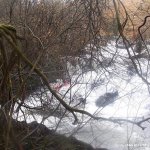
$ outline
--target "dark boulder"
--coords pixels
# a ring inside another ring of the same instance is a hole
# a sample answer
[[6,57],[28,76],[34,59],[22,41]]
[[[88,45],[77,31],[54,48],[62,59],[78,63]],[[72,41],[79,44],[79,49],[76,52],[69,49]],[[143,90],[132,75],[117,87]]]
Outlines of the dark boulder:
[[100,107],[104,107],[114,102],[118,96],[118,91],[114,91],[116,92],[108,92],[98,98],[95,103],[96,103],[96,106]]

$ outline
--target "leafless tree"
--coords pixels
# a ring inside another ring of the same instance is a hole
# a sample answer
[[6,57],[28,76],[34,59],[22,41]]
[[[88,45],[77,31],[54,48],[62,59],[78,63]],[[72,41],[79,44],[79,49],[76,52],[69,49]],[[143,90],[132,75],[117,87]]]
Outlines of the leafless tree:
[[[98,87],[105,85],[106,89],[111,79],[107,79],[112,75],[116,77],[121,75],[121,79],[126,77],[126,71],[122,66],[127,66],[128,70],[128,74],[136,73],[143,82],[149,88],[149,50],[146,43],[149,37],[145,37],[144,33],[148,30],[149,26],[146,22],[150,15],[146,15],[142,21],[135,27],[134,22],[131,15],[122,1],[118,0],[109,1],[107,0],[92,0],[56,1],[50,0],[45,1],[15,0],[1,0],[0,15],[1,22],[4,22],[0,26],[0,90],[1,119],[0,123],[4,122],[4,126],[2,126],[2,140],[3,148],[7,150],[17,144],[18,149],[22,150],[21,142],[28,138],[34,131],[27,132],[21,136],[13,129],[15,118],[18,122],[17,116],[21,113],[23,114],[25,127],[28,115],[34,117],[37,113],[42,116],[41,124],[51,116],[59,120],[53,128],[56,132],[63,120],[67,119],[79,125],[77,131],[84,126],[85,120],[87,124],[91,119],[119,124],[125,122],[133,124],[145,130],[143,123],[149,121],[149,117],[136,121],[132,121],[128,119],[120,118],[106,118],[99,115],[100,108],[93,114],[89,113],[85,108],[87,103],[88,96]],[[106,45],[115,38],[116,45],[118,45],[120,38],[128,56],[121,55],[118,50],[106,49]],[[82,83],[85,73],[89,71],[97,71],[98,69],[102,71],[96,76],[92,84],[90,80]],[[112,104],[119,96],[119,92],[108,92],[101,94],[100,98],[109,100],[110,95],[113,99]],[[142,61],[139,59],[146,58],[147,66],[147,71],[143,74]],[[59,89],[65,84],[69,84],[69,88],[63,92],[59,93]],[[85,86],[85,92],[84,96],[79,94],[82,85],[89,85],[92,87]],[[61,84],[55,86],[53,83],[58,79],[62,80]],[[136,50],[141,46],[144,50],[140,49],[139,55],[135,49],[135,44],[137,41]],[[20,137],[23,139],[18,143],[16,137]],[[75,86],[79,86],[75,92],[73,90]],[[11,143],[9,139],[15,139]],[[107,107],[107,103],[102,106]],[[103,74],[106,78],[104,80]]]

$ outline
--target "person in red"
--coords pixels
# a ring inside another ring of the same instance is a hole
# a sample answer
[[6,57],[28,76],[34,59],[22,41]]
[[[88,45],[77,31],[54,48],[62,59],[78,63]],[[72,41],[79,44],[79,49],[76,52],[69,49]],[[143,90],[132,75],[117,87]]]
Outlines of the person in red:
[[70,84],[69,80],[65,79],[67,80],[65,80],[61,81],[63,80],[59,81],[57,79],[57,83],[53,84],[52,86],[55,91],[59,92],[59,91],[61,88]]

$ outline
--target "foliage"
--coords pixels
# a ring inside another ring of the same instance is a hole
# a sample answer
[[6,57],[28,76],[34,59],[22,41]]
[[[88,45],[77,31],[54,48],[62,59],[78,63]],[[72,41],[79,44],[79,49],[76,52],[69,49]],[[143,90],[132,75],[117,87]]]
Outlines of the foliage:
[[[68,139],[63,136],[57,135],[54,139],[49,141],[47,137],[38,139],[39,135],[31,136],[34,129],[27,131],[31,124],[26,125],[26,116],[30,113],[37,113],[41,111],[47,114],[41,123],[50,116],[53,116],[60,119],[55,128],[57,130],[59,123],[64,118],[71,118],[76,125],[81,119],[85,115],[93,119],[106,121],[115,123],[126,122],[131,123],[145,129],[141,124],[150,119],[148,118],[138,121],[134,121],[123,119],[118,119],[106,118],[92,114],[84,110],[88,94],[83,97],[78,97],[70,94],[72,89],[77,83],[72,83],[73,75],[78,75],[77,79],[81,76],[83,77],[85,72],[96,70],[94,65],[98,66],[106,76],[109,72],[117,73],[116,70],[109,70],[111,66],[115,67],[118,65],[126,65],[126,60],[129,61],[128,69],[130,76],[137,74],[149,88],[149,82],[147,77],[145,77],[142,71],[140,57],[149,58],[149,50],[145,43],[143,33],[145,31],[148,16],[144,17],[144,21],[136,30],[136,36],[131,37],[127,35],[128,31],[128,23],[130,29],[130,23],[134,28],[134,24],[131,19],[124,4],[120,1],[114,0],[112,2],[104,0],[90,0],[84,1],[80,0],[68,1],[46,1],[14,0],[0,0],[0,20],[5,24],[0,24],[0,107],[1,105],[0,117],[4,125],[1,129],[0,144],[3,145],[3,149],[13,149],[13,147],[17,147],[22,150],[22,144],[17,138],[21,133],[16,132],[17,128],[15,125],[20,122],[12,118],[22,111],[24,117],[24,121],[23,127],[26,127],[26,133],[23,133],[21,141],[25,141],[27,135],[27,144],[37,147],[35,141],[39,142],[44,150],[44,145],[59,145],[63,150],[68,149],[85,149],[93,149],[88,145],[84,144],[79,148],[79,141]],[[108,44],[113,37],[118,35],[116,46],[120,38],[122,38],[122,43],[126,50],[129,58],[121,57],[125,64],[119,64],[116,60],[116,56],[120,55],[112,50],[105,50],[104,46]],[[50,85],[58,79],[61,79],[70,83],[70,87],[63,96]],[[103,105],[101,100],[111,100],[113,103],[118,95],[118,91],[113,93],[108,92],[99,98],[96,105],[106,107],[108,103]],[[76,71],[70,73],[68,69],[68,64],[76,68],[81,67],[82,72],[79,76]],[[27,105],[27,101],[32,103],[33,98],[37,102],[37,97],[40,102],[40,106],[35,106],[31,107]],[[142,49],[138,55],[132,45],[137,42],[135,48],[142,47]],[[90,92],[99,84],[94,82]],[[71,98],[64,99],[69,92]],[[99,80],[101,86],[103,83],[103,79]],[[134,29],[130,32],[134,33]],[[124,10],[121,13],[120,9]],[[48,108],[49,114],[47,112]],[[74,143],[70,145],[73,141]]]

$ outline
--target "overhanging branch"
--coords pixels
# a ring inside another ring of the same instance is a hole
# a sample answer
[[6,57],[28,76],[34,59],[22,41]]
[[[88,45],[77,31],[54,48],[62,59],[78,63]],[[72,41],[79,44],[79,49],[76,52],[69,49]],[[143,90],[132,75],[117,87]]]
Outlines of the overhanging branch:
[[34,70],[34,71],[43,81],[43,82],[47,87],[51,93],[51,94],[55,96],[55,98],[59,101],[61,105],[63,105],[65,109],[72,113],[75,119],[75,122],[77,122],[77,117],[75,113],[78,113],[86,115],[96,120],[100,120],[105,121],[116,123],[126,122],[131,123],[136,125],[144,130],[146,128],[142,126],[142,122],[143,123],[149,120],[150,120],[150,118],[147,118],[137,122],[126,119],[116,119],[100,117],[97,117],[86,111],[74,108],[69,105],[53,90],[49,84],[48,79],[33,63],[28,59],[20,49],[16,42],[13,42],[17,40],[16,37],[16,31],[13,27],[4,25],[0,25],[0,35],[4,37],[10,44],[13,48],[13,49],[17,54],[30,68]]

